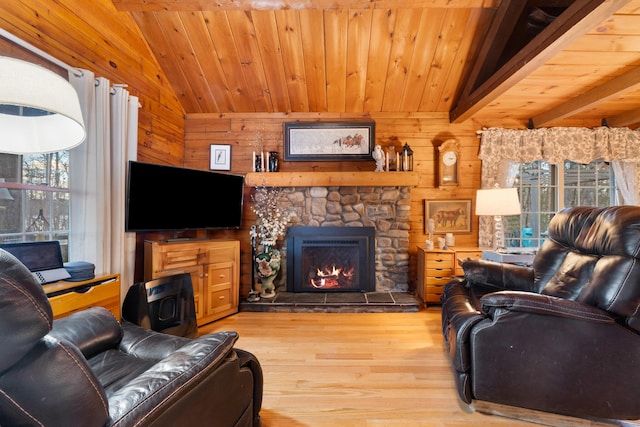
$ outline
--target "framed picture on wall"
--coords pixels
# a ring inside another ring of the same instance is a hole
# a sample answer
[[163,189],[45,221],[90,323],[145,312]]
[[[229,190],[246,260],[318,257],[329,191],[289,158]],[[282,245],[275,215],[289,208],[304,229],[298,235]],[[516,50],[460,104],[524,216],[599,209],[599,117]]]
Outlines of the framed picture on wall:
[[461,199],[459,200],[424,200],[425,205],[424,208],[425,212],[424,233],[428,235],[428,223],[429,219],[433,219],[434,227],[434,232],[439,234],[461,232],[471,232],[471,222],[472,218],[471,203],[471,199]]
[[372,155],[375,138],[375,122],[371,121],[353,122],[284,122],[285,151],[283,160],[292,161],[339,161],[372,160]]
[[210,170],[231,170],[231,145],[210,145]]

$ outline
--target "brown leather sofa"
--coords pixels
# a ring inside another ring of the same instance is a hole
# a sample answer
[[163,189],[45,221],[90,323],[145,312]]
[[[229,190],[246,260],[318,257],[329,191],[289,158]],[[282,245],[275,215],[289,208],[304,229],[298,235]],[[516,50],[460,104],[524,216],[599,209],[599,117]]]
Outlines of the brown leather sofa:
[[51,307],[42,287],[22,264],[7,252],[0,249],[0,425],[93,426],[259,426],[262,395],[262,373],[258,360],[251,354],[233,347],[238,335],[233,332],[211,334],[192,339],[163,334],[141,328],[125,321],[121,324],[104,308],[92,308],[52,322]]
[[571,207],[556,214],[549,225],[548,237],[536,255],[532,267],[503,264],[479,260],[463,260],[464,278],[455,280],[446,285],[442,298],[443,333],[448,346],[459,397],[467,403],[477,400],[587,418],[640,419],[640,400],[636,394],[640,379],[640,206],[617,206],[605,208]]

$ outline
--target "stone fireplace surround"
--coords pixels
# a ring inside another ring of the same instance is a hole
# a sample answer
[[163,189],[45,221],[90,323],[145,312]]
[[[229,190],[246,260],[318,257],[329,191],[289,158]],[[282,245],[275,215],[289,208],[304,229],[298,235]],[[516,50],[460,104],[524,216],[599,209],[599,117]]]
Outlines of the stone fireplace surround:
[[[355,186],[311,187],[282,187],[283,193],[279,203],[282,209],[293,210],[296,215],[291,222],[291,226],[298,225],[325,227],[360,227],[369,226],[375,228],[375,292],[408,292],[409,256],[408,252],[409,242],[409,222],[411,186]],[[286,283],[286,262],[287,250],[286,246],[281,248],[283,268],[277,282],[280,289]]]

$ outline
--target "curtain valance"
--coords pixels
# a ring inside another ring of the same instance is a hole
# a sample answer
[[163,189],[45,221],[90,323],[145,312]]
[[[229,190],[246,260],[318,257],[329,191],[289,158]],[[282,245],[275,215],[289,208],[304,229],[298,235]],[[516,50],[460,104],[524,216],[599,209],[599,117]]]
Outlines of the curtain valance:
[[537,160],[544,160],[550,163],[559,163],[565,160],[586,164],[596,160],[603,160],[609,162],[614,160],[635,162],[640,161],[640,132],[626,128],[616,128],[600,127],[592,129],[588,128],[555,127],[553,128],[529,129],[518,130],[514,129],[491,128],[482,131],[482,140],[479,157],[483,162],[489,160],[500,163],[505,160],[509,160],[519,163],[531,162]]

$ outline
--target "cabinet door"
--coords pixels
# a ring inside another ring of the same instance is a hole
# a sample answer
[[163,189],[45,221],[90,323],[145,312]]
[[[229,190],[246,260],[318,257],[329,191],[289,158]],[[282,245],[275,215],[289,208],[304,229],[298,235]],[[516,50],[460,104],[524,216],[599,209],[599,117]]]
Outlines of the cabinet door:
[[208,288],[206,292],[206,315],[211,315],[231,309],[237,305],[236,300],[236,293],[234,292],[233,279],[235,275],[236,264],[230,261],[224,262],[209,264],[208,269]]

